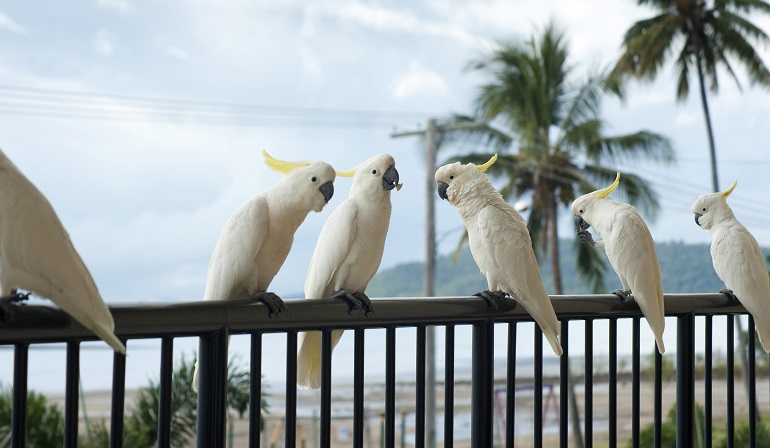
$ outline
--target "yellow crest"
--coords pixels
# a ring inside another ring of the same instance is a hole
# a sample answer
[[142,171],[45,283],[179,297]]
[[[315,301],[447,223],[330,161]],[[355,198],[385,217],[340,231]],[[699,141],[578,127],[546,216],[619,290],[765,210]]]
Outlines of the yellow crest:
[[480,172],[484,172],[495,163],[498,157],[497,153],[495,153],[487,162],[482,165],[477,166],[476,169]]
[[737,179],[729,189],[719,193],[724,199],[728,199],[726,198],[730,195],[737,185]]
[[345,171],[336,171],[336,176],[343,177],[353,178],[358,170],[360,168],[358,167]]
[[615,181],[608,187],[602,190],[597,191],[594,195],[595,198],[600,199],[606,198],[610,194],[616,189],[619,184],[620,174],[621,173],[617,172]]
[[265,159],[265,163],[273,170],[284,175],[303,167],[309,166],[311,163],[303,162],[292,162],[284,161],[276,159],[271,156],[263,149],[262,153]]

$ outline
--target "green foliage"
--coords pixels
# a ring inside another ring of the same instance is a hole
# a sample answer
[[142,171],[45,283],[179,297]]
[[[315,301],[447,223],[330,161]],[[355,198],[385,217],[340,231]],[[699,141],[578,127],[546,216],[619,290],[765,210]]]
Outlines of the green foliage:
[[[756,448],[770,448],[770,423],[766,419],[756,424]],[[746,447],[750,446],[749,441],[749,421],[746,420],[741,422],[736,423],[735,428],[734,447]],[[726,434],[722,434],[717,440],[713,447],[718,448],[727,448],[727,438]]]
[[[661,424],[661,448],[676,448],[676,403],[670,409],[665,419]],[[654,446],[654,437],[655,433],[653,424],[649,424],[640,430],[639,439],[639,446],[644,447],[650,447]],[[705,415],[703,407],[697,403],[695,405],[695,421],[696,433],[704,431]],[[694,443],[691,448],[702,448],[704,445],[703,436],[698,437],[696,434]],[[717,428],[712,428],[711,440],[715,440],[721,436],[721,431]],[[626,447],[629,448],[633,446],[631,439],[626,442]],[[748,446],[746,445],[735,445],[738,446]]]
[[[38,448],[53,448],[61,446],[64,436],[64,417],[57,405],[48,403],[45,396],[29,390],[27,401],[27,423],[26,446]],[[10,447],[12,410],[12,389],[3,387],[0,391],[0,448]]]

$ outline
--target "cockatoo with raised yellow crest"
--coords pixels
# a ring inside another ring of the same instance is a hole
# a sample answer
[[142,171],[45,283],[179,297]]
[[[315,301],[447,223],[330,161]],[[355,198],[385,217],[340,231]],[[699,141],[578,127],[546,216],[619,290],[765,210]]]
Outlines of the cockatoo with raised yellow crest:
[[88,269],[71,242],[69,236],[48,200],[43,195],[0,150],[0,289],[3,296],[0,300],[0,317],[9,319],[13,311],[9,303],[26,298],[29,294],[21,294],[17,290],[23,290],[40,297],[49,299],[83,326],[93,332],[107,343],[117,352],[126,354],[126,347],[114,333],[114,322],[111,312],[104,302]]
[[[612,292],[625,301],[632,294],[635,301],[640,308],[654,334],[659,352],[664,353],[665,349],[662,337],[665,325],[664,306],[661,273],[653,239],[647,226],[635,207],[628,204],[614,201],[607,197],[619,186],[620,173],[617,173],[615,181],[609,187],[586,194],[573,201],[571,208],[581,241],[592,246],[604,248],[610,263],[620,279],[623,289]],[[603,240],[595,243],[587,229],[592,226]]]
[[[266,291],[272,280],[282,266],[292,247],[295,232],[311,211],[320,212],[332,197],[334,190],[335,171],[329,164],[320,161],[292,162],[277,160],[263,150],[264,161],[271,169],[283,175],[282,179],[270,188],[240,206],[227,221],[216,244],[208,269],[207,280],[203,300],[254,299],[264,302],[271,316],[285,310],[285,304],[276,294]],[[198,371],[196,362],[193,384],[196,391],[198,384]]]
[[721,291],[732,298],[737,298],[754,318],[756,329],[764,351],[770,353],[770,281],[764,259],[756,239],[735,217],[726,200],[737,185],[737,180],[729,189],[723,192],[701,195],[694,201],[692,208],[696,223],[701,227],[710,231],[712,238],[711,253],[714,269],[727,288]]
[[471,253],[481,272],[487,279],[489,289],[475,294],[487,300],[490,306],[496,308],[496,302],[508,295],[522,305],[540,327],[555,354],[561,356],[563,351],[558,338],[560,326],[549,297],[543,285],[526,222],[518,212],[504,200],[491,184],[485,172],[497,159],[496,153],[487,163],[478,166],[472,163],[462,164],[458,162],[440,167],[435,174],[439,196],[455,206],[466,227]]
[[[304,289],[306,299],[340,298],[347,301],[351,310],[362,309],[367,313],[373,311],[371,301],[365,293],[366,287],[379,268],[382,257],[391,214],[391,192],[394,188],[399,190],[401,186],[393,157],[385,153],[370,158],[351,170],[337,173],[340,177],[352,177],[353,181],[348,198],[331,213],[320,234],[310,265]],[[319,388],[321,383],[321,333],[317,331],[301,333],[301,343],[297,357],[297,385],[301,388]],[[344,331],[336,330],[332,332],[332,349],[338,342]]]

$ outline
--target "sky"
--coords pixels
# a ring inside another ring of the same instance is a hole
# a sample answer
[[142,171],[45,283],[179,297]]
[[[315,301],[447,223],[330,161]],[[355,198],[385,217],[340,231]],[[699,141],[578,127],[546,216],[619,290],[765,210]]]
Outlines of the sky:
[[[324,0],[311,2],[246,0],[180,1],[85,0],[67,3],[34,1],[0,3],[0,147],[53,204],[108,303],[147,301],[197,300],[202,296],[209,259],[223,224],[236,208],[280,179],[262,163],[262,149],[284,160],[324,160],[343,171],[377,153],[393,154],[405,188],[392,194],[393,212],[381,268],[423,259],[424,233],[425,183],[422,142],[418,137],[392,138],[393,133],[423,129],[428,118],[473,113],[476,94],[485,77],[466,69],[469,62],[485,56],[498,42],[528,38],[552,19],[566,31],[576,75],[610,65],[619,55],[623,34],[635,21],[652,15],[633,1],[595,0],[589,4],[567,0],[395,1]],[[647,129],[670,137],[680,160],[675,166],[663,167],[644,162],[616,167],[637,172],[651,182],[661,198],[662,209],[655,221],[648,219],[655,241],[710,242],[710,234],[696,226],[689,208],[695,198],[711,189],[706,133],[698,96],[676,103],[673,72],[665,69],[655,84],[632,84],[625,102],[607,98],[603,112],[609,135]],[[770,246],[769,198],[770,92],[744,85],[742,90],[723,75],[719,95],[710,97],[722,189],[740,180],[730,200],[736,214],[764,246]],[[269,289],[288,298],[300,296],[316,239],[328,215],[348,195],[349,179],[337,179],[335,196],[322,213],[311,213],[296,234],[294,248]],[[451,206],[435,197],[440,254],[452,251],[462,222]],[[565,209],[561,232],[565,238],[574,234]],[[751,18],[767,31],[770,20]],[[765,61],[770,61],[767,47],[759,49]]]

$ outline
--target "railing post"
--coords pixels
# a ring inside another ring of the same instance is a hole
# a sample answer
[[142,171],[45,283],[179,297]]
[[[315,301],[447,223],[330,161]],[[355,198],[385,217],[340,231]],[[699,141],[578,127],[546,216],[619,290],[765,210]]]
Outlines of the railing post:
[[677,317],[677,355],[676,384],[676,446],[680,448],[688,448],[693,446],[694,424],[694,375],[694,317],[691,313]]
[[472,370],[472,386],[471,409],[472,416],[471,433],[471,447],[476,448],[485,448],[493,446],[493,345],[494,325],[491,320],[473,325],[472,360],[473,365]]
[[200,337],[198,366],[199,374],[199,381],[197,419],[197,447],[200,448],[225,446],[226,426],[226,394],[227,372],[227,353],[228,339],[227,330],[223,329],[210,334]]
[[25,343],[16,343],[14,353],[14,367],[12,420],[11,445],[14,448],[22,448],[25,446],[26,430],[28,385],[28,353],[29,345]]

